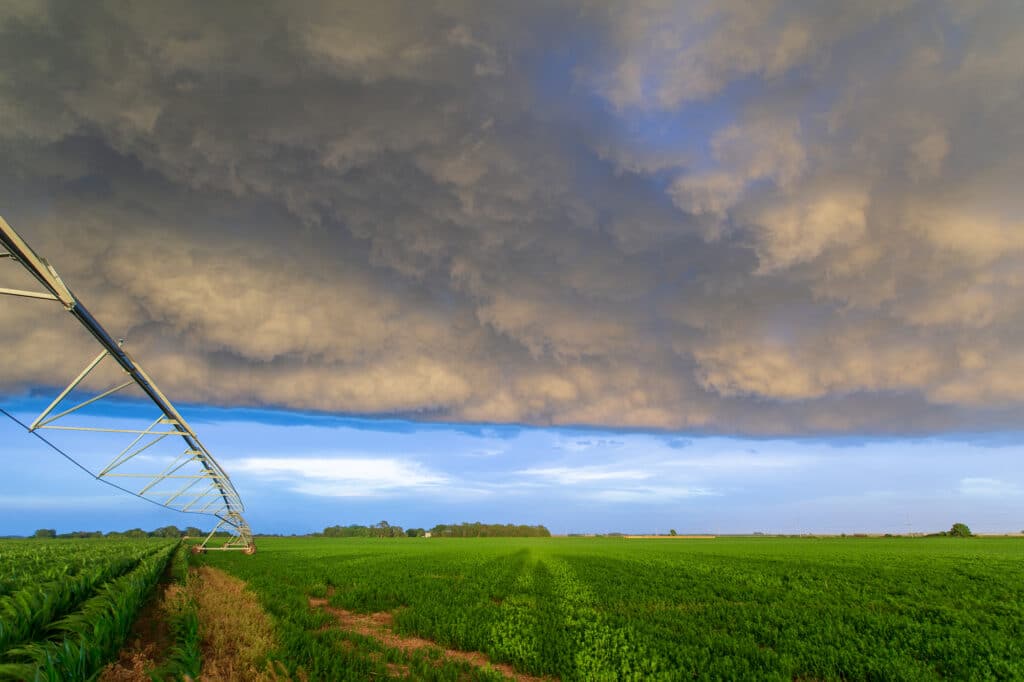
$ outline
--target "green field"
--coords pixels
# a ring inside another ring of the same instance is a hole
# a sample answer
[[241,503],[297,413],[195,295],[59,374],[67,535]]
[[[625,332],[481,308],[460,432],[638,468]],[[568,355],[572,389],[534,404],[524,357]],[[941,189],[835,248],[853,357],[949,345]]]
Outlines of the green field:
[[[117,656],[147,594],[161,595],[171,640],[148,668],[154,679],[178,679],[243,658],[249,651],[216,649],[209,636],[217,626],[238,642],[258,641],[247,633],[258,620],[269,645],[251,656],[242,673],[217,679],[359,680],[393,678],[467,680],[558,678],[568,680],[687,679],[1024,679],[1024,540],[1007,538],[720,538],[712,540],[637,540],[593,538],[389,539],[261,538],[256,556],[214,552],[196,558],[174,540],[0,540],[0,679],[91,680]],[[213,594],[222,606],[204,606]]]
[[357,613],[391,612],[395,633],[429,639],[444,648],[483,652],[494,662],[507,662],[523,673],[573,679],[1024,679],[1024,542],[1013,539],[900,538],[856,539],[719,538],[714,540],[532,539],[305,539],[261,539],[257,555],[210,554],[200,560],[245,580],[274,620],[281,649],[274,655],[293,675],[301,671],[311,679],[363,679],[407,675],[417,678],[455,679],[499,677],[495,672],[419,650],[405,651],[343,628],[328,609],[311,607],[310,597],[328,600],[329,607]]

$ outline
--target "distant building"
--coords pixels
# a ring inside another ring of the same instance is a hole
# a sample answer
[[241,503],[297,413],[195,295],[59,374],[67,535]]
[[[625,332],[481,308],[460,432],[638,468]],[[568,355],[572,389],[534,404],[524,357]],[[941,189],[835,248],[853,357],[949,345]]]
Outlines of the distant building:
[[427,531],[424,534],[425,539],[426,538],[430,538],[432,536],[431,532]]

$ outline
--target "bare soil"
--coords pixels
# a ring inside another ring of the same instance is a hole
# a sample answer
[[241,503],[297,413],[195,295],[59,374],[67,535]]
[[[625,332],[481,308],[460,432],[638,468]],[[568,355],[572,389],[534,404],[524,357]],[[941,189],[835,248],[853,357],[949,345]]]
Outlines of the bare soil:
[[174,643],[167,622],[166,606],[182,588],[175,583],[166,582],[167,573],[144,605],[136,619],[117,661],[110,663],[102,670],[98,679],[102,682],[150,682],[148,671],[155,669],[163,662],[169,649]]
[[[321,609],[334,616],[339,627],[344,630],[376,639],[387,647],[409,652],[431,648],[439,649],[446,659],[464,661],[476,667],[494,669],[510,679],[520,682],[550,682],[558,678],[532,676],[518,671],[508,664],[491,662],[487,655],[481,652],[470,652],[442,647],[432,640],[395,633],[393,629],[393,614],[388,612],[361,614],[331,606],[326,598],[309,598],[309,604],[311,608]],[[394,674],[402,674],[397,668]]]

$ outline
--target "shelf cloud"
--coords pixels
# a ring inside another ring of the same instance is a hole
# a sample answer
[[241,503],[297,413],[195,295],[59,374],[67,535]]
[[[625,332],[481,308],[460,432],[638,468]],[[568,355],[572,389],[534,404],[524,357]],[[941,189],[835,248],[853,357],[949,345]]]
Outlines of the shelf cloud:
[[[0,8],[0,213],[52,262],[79,296],[178,402],[247,405],[445,421],[627,427],[751,434],[935,432],[1019,426],[1024,406],[1024,60],[1024,7],[1016,3],[868,2],[812,7],[796,2],[580,2],[562,3],[261,3],[259,10],[232,5],[8,2]],[[35,300],[0,299],[0,391],[10,394],[65,384],[88,361],[92,348],[66,315]],[[28,287],[16,265],[0,261],[0,286]]]

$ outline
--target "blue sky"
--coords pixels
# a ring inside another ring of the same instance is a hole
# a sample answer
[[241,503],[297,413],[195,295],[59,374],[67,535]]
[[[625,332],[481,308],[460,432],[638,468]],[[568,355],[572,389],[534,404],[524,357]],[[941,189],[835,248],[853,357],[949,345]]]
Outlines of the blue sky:
[[[473,520],[547,525],[554,532],[713,532],[824,533],[937,531],[961,520],[980,532],[1019,532],[1024,502],[1024,438],[1019,434],[933,438],[878,438],[752,439],[616,430],[418,423],[404,420],[335,417],[282,411],[234,410],[189,406],[184,414],[231,476],[248,508],[247,518],[257,533],[305,533],[336,524],[389,522],[407,527]],[[208,517],[167,512],[96,482],[5,418],[0,425],[8,473],[0,483],[0,534],[24,534],[42,526],[67,531],[173,524],[209,526]],[[92,467],[114,450],[106,437],[47,433],[47,437]],[[141,425],[153,409],[120,403],[113,411]],[[28,422],[44,404],[23,399],[5,407]]]

